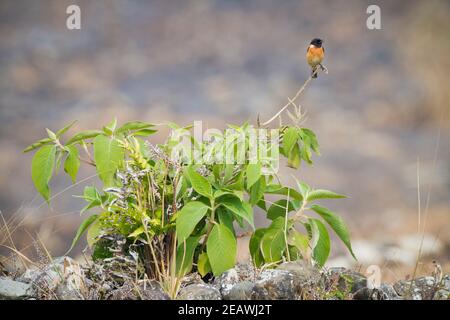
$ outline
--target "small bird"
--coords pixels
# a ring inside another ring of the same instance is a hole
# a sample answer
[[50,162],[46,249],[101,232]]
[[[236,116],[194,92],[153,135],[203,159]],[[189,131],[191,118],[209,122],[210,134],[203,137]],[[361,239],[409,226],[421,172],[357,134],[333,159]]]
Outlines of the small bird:
[[311,77],[313,78],[317,78],[317,67],[320,67],[323,71],[324,69],[325,68],[321,64],[324,58],[324,47],[322,46],[323,42],[324,41],[318,38],[314,38],[307,49],[307,53],[306,56],[308,64],[311,66],[312,70]]

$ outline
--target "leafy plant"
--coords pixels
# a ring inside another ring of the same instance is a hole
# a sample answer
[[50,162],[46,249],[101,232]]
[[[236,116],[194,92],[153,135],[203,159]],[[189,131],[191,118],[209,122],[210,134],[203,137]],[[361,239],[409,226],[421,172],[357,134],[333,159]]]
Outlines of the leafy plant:
[[[273,265],[285,260],[307,259],[323,266],[330,252],[330,237],[326,226],[330,227],[344,243],[353,256],[348,229],[340,217],[328,209],[317,204],[320,199],[337,199],[345,196],[327,190],[313,189],[304,182],[297,182],[296,189],[283,185],[277,173],[279,153],[285,157],[289,167],[298,169],[302,161],[312,165],[312,154],[319,154],[319,145],[315,133],[300,124],[301,113],[297,106],[295,115],[289,113],[294,124],[271,130],[246,124],[239,126],[230,125],[224,134],[213,132],[205,139],[193,138],[190,127],[180,127],[170,122],[171,132],[164,144],[153,144],[146,138],[157,132],[152,124],[139,121],[127,122],[118,128],[116,119],[99,130],[82,131],[69,138],[63,144],[62,137],[71,128],[73,122],[55,133],[47,128],[48,136],[27,147],[24,152],[37,150],[32,161],[32,176],[35,187],[48,203],[51,198],[49,182],[64,161],[64,170],[75,184],[81,162],[95,167],[103,186],[100,190],[88,185],[81,196],[88,203],[80,212],[96,209],[96,213],[90,216],[80,225],[70,249],[74,246],[83,234],[87,233],[88,245],[92,248],[94,260],[105,258],[104,242],[100,240],[108,235],[123,235],[129,245],[141,245],[139,255],[149,277],[158,279],[173,296],[181,285],[179,279],[194,268],[203,276],[210,272],[216,276],[235,265],[237,245],[235,224],[252,231],[249,248],[255,266]],[[267,227],[254,230],[254,213],[261,209],[272,223]],[[299,232],[298,227],[304,227],[304,233]]]

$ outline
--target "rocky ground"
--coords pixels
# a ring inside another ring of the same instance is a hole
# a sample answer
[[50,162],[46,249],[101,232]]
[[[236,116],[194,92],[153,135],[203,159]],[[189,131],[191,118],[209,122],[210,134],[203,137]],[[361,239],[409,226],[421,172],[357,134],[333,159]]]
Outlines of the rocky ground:
[[[177,299],[190,300],[272,300],[280,299],[287,300],[319,299],[366,300],[399,300],[403,299],[426,300],[450,300],[450,274],[435,273],[431,276],[421,277],[410,281],[402,280],[392,284],[383,283],[372,289],[369,280],[363,275],[350,269],[335,267],[321,270],[304,262],[283,262],[275,269],[256,269],[249,263],[239,264],[234,268],[227,271],[219,277],[203,280],[197,273],[193,273],[184,278]],[[0,299],[47,299],[70,300],[95,299],[120,300],[134,300],[138,299],[153,300],[170,299],[157,282],[147,280],[137,281],[133,279],[132,268],[136,266],[132,259],[112,260],[100,263],[83,265],[68,257],[60,257],[41,267],[32,267],[20,275],[8,274],[5,270],[0,278]]]

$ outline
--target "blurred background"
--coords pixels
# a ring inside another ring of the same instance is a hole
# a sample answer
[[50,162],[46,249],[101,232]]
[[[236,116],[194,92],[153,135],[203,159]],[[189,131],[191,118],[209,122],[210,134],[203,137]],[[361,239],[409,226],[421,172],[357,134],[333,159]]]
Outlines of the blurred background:
[[[80,194],[85,186],[94,183],[90,169],[83,168],[79,175],[80,184],[72,188],[68,177],[61,174],[52,181],[53,199],[49,208],[37,194],[31,180],[31,154],[22,154],[21,150],[31,143],[45,136],[45,127],[56,130],[75,119],[79,122],[69,133],[101,127],[115,117],[122,123],[128,120],[141,120],[155,123],[171,121],[186,125],[195,120],[202,120],[204,128],[224,129],[227,123],[256,122],[257,114],[264,120],[270,117],[293,96],[309,75],[310,70],[305,61],[306,48],[313,37],[325,39],[327,75],[321,74],[309,86],[299,102],[307,113],[306,126],[316,131],[323,156],[316,157],[313,168],[303,165],[299,170],[283,169],[282,173],[289,184],[293,175],[315,187],[325,188],[348,195],[348,199],[327,203],[348,221],[358,262],[352,261],[340,243],[334,242],[329,264],[363,269],[374,262],[381,267],[383,280],[401,279],[413,275],[421,239],[424,243],[417,273],[428,274],[433,270],[433,258],[450,272],[450,92],[449,87],[450,57],[450,3],[446,1],[375,1],[381,10],[381,30],[370,30],[366,28],[367,8],[373,1],[235,1],[231,0],[199,1],[131,1],[1,0],[0,8],[0,210],[10,229],[0,228],[0,254],[8,259],[12,243],[29,257],[36,255],[36,242],[42,242],[53,256],[62,255],[68,248],[81,219],[79,211],[84,205],[84,201],[71,195]],[[68,30],[66,9],[72,3],[81,7],[81,30]],[[71,254],[76,256],[85,247],[84,242]],[[245,238],[239,258],[245,260]],[[162,142],[164,135],[151,137],[153,141]],[[260,214],[259,225],[266,223]]]

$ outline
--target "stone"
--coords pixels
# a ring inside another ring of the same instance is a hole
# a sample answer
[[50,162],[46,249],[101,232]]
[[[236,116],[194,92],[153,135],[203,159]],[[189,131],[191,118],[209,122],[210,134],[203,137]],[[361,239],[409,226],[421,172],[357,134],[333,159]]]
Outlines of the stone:
[[235,268],[238,274],[240,281],[255,281],[257,276],[256,275],[256,269],[252,262],[248,261],[246,262],[241,262],[236,265]]
[[376,289],[370,289],[366,287],[364,287],[360,289],[353,294],[353,300],[379,300],[373,297],[376,292]]
[[255,288],[255,284],[253,282],[249,281],[243,281],[234,285],[231,289],[228,295],[224,296],[224,299],[229,300],[252,300],[252,298],[253,292]]
[[140,298],[143,300],[168,300],[170,299],[166,292],[165,293],[160,284],[154,281],[151,282],[145,286],[144,285],[140,285],[139,289],[140,293]]
[[441,287],[446,290],[449,291],[450,291],[450,274],[446,274],[448,275],[444,275],[441,282]]
[[183,277],[181,281],[181,286],[183,287],[194,284],[203,284],[204,282],[201,277],[199,273],[195,272],[193,272]]
[[121,287],[110,291],[107,296],[107,299],[114,300],[169,300],[169,296],[165,293],[159,284],[155,281],[150,281],[146,283],[141,283],[137,285],[127,280]]
[[400,299],[399,295],[397,293],[394,288],[391,284],[388,284],[382,283],[378,289],[382,294],[381,299],[378,300],[396,300]]
[[379,288],[368,289],[368,287],[364,287],[356,291],[353,295],[353,300],[397,300],[400,298],[395,291],[392,285],[388,284],[381,284]]
[[234,285],[238,283],[239,281],[239,276],[235,268],[226,271],[214,280],[213,285],[218,288],[221,294],[224,299],[227,299],[227,297]]
[[295,276],[291,272],[284,270],[272,269],[264,270],[258,277],[252,292],[252,300],[292,300],[296,299],[298,293],[295,284]]
[[180,300],[221,300],[222,298],[219,290],[213,286],[205,284],[192,284],[182,288],[179,293],[177,299]]
[[443,289],[437,290],[433,297],[433,300],[450,300],[450,291]]
[[15,281],[9,278],[5,277],[0,277],[0,299],[15,300],[31,298],[33,297],[35,292],[31,284],[23,283],[24,282]]
[[357,272],[348,269],[342,268],[330,268],[328,271],[328,276],[332,276],[339,275],[338,282],[338,289],[343,292],[355,293],[359,290],[367,286],[367,278],[363,275]]
[[300,287],[307,286],[316,286],[321,280],[322,276],[320,270],[307,262],[302,260],[291,262],[285,262],[281,264],[276,268],[279,270],[284,270],[289,272],[294,275],[295,285]]
[[35,267],[33,267],[25,270],[25,272],[20,276],[16,279],[19,281],[27,283],[31,283],[35,281],[42,271]]
[[85,285],[85,281],[83,272],[80,266],[76,261],[69,257],[61,257],[55,259],[36,274],[31,272],[30,278],[35,288],[39,291],[41,295],[52,297],[62,300],[74,300],[83,299],[83,293],[87,291]]
[[394,288],[398,295],[405,299],[420,300],[428,300],[433,298],[437,289],[434,277],[428,276],[426,277],[421,277],[411,281],[401,280],[394,284]]
[[106,299],[109,300],[137,300],[138,296],[135,290],[135,286],[131,283],[127,281],[122,285],[122,286],[113,290],[112,290],[107,294]]

